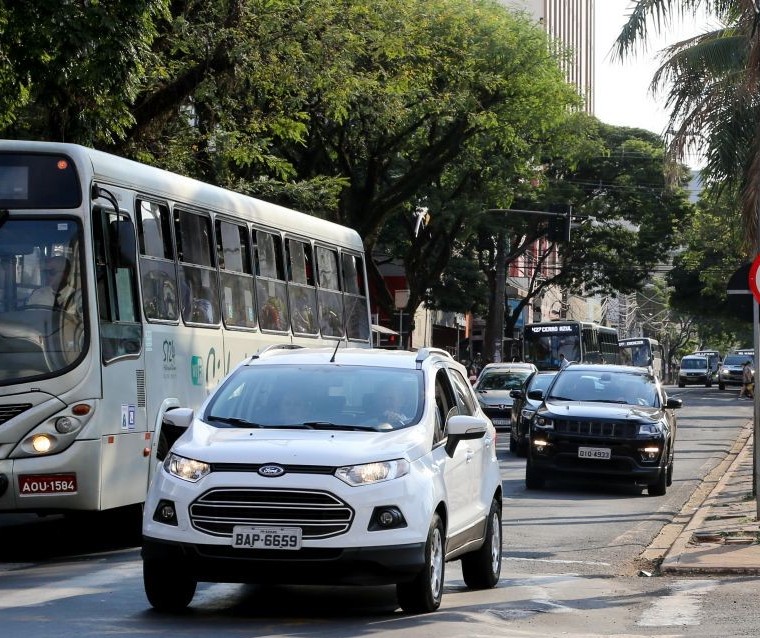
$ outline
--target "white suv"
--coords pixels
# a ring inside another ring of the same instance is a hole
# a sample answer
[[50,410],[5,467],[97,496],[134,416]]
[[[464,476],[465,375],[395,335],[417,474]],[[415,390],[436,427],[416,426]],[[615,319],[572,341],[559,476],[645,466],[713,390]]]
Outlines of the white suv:
[[150,604],[159,610],[178,611],[190,604],[198,582],[396,585],[398,602],[409,613],[430,612],[440,607],[446,561],[460,558],[465,584],[471,588],[493,588],[500,578],[502,489],[493,426],[480,409],[462,366],[443,350],[423,349],[418,352],[357,349],[293,349],[269,351],[238,366],[205,401],[197,415],[185,408],[170,410],[164,418],[165,434],[178,429],[184,432],[174,443],[151,485],[144,509],[142,558],[145,590]]

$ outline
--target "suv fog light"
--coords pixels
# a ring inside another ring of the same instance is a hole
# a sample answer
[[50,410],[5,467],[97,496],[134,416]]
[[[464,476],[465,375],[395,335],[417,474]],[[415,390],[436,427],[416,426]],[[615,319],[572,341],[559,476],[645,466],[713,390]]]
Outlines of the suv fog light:
[[641,455],[642,461],[654,461],[659,457],[660,449],[659,447],[646,447],[639,450]]
[[157,506],[152,519],[157,522],[169,525],[177,526],[178,522],[176,514],[176,510],[173,502],[166,500],[161,500]]
[[406,527],[407,523],[399,508],[395,506],[385,506],[381,507],[376,507],[373,512],[368,527],[368,531],[374,531]]
[[548,444],[549,443],[545,440],[539,439],[533,439],[532,443],[537,452],[544,452],[545,449]]

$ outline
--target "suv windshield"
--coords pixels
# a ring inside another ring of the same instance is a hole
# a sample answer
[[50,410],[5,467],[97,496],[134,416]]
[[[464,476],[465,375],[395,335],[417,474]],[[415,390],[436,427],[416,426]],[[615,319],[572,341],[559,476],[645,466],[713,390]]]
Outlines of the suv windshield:
[[751,364],[753,364],[753,356],[743,355],[727,355],[724,360],[723,364],[727,366],[743,366],[746,361],[750,361]]
[[592,401],[620,403],[655,407],[659,405],[656,388],[653,378],[647,375],[625,372],[601,372],[581,370],[574,370],[570,368],[560,373],[547,399],[578,401]]
[[397,429],[417,423],[421,417],[423,406],[423,373],[418,370],[364,366],[304,365],[255,365],[241,366],[223,385],[206,408],[204,420],[217,427],[337,426],[373,428],[383,430]]

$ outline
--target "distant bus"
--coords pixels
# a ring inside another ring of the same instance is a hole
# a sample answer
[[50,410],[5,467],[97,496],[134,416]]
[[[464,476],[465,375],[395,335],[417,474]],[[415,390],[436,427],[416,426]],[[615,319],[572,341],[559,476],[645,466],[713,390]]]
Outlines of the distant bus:
[[[164,413],[178,406],[197,408],[224,375],[242,359],[270,346],[372,346],[363,241],[355,230],[146,165],[76,145],[0,140],[0,493],[0,511],[59,512],[78,510],[104,510],[143,503],[150,477],[171,441],[162,429]],[[66,264],[66,300],[55,304],[50,275],[53,262]]]
[[658,378],[662,379],[663,369],[664,350],[662,346],[656,339],[648,337],[637,337],[631,338],[620,339],[618,343],[620,351],[620,364],[644,367],[652,367],[654,372]]
[[564,354],[567,360],[588,363],[618,363],[619,359],[618,334],[615,328],[601,325],[597,323],[571,320],[525,324],[523,331],[523,361],[535,364],[539,370],[557,370],[560,366],[560,354]]

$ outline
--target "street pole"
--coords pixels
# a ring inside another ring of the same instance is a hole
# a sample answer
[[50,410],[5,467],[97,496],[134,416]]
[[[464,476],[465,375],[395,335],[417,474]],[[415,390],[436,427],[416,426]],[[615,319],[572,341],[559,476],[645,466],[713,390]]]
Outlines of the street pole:
[[502,362],[505,319],[505,301],[506,279],[506,238],[503,229],[499,229],[497,236],[496,274],[494,302],[496,306],[494,337],[494,362]]

